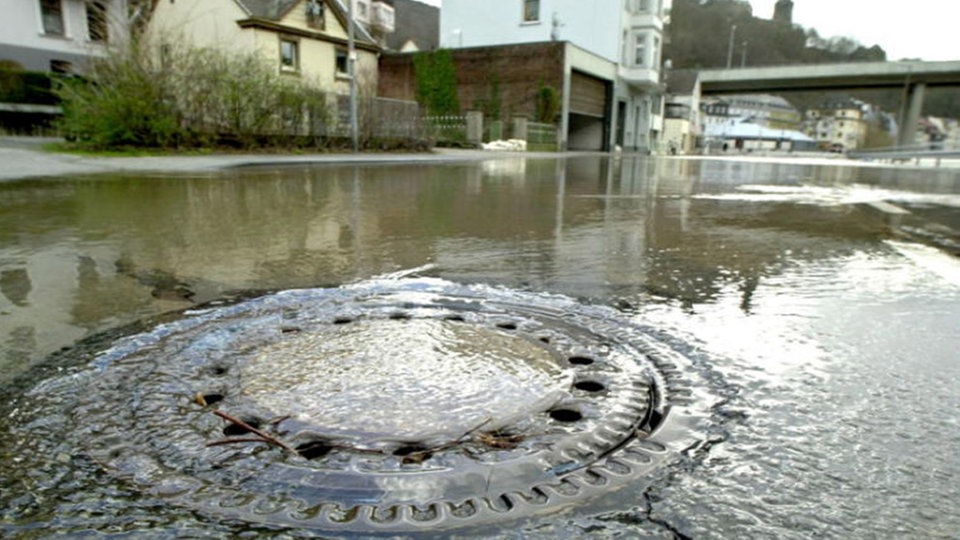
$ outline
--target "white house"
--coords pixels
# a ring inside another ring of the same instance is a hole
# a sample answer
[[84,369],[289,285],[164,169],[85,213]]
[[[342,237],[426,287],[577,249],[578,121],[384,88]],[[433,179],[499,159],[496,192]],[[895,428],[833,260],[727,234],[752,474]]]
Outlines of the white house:
[[[617,145],[628,149],[649,150],[657,147],[662,129],[661,51],[663,40],[663,0],[483,0],[444,0],[440,16],[441,47],[452,49],[550,41],[565,41],[610,63],[617,72],[611,95],[606,97],[608,146]],[[570,80],[568,76],[563,94],[568,94]]]
[[82,71],[84,63],[92,57],[104,56],[108,44],[123,38],[129,14],[127,0],[4,0],[0,9],[0,60],[12,60],[27,70],[61,72]]

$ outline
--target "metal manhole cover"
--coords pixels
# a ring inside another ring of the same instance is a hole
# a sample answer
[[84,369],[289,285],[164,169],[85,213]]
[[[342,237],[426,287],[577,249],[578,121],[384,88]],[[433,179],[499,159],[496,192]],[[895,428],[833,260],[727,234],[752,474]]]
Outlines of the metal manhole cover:
[[582,305],[568,298],[454,284],[432,278],[372,282],[343,288],[287,291],[235,304],[188,312],[184,318],[120,340],[96,359],[97,373],[85,378],[81,396],[72,411],[78,443],[103,467],[156,498],[218,517],[301,528],[366,532],[432,531],[486,524],[555,511],[582,503],[642,478],[691,441],[684,422],[692,415],[689,385],[681,374],[685,360],[612,310]]

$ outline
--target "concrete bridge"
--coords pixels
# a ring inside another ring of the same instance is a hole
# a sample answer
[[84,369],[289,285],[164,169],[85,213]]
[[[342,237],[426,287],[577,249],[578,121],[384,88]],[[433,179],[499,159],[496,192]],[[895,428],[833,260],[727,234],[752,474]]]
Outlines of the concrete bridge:
[[[905,97],[905,107],[900,119],[902,126],[916,126],[921,114],[926,87],[945,86],[960,86],[960,61],[934,62],[905,61],[901,62],[873,62],[706,70],[700,72],[702,94],[765,93],[797,91],[851,89],[903,89]],[[913,131],[901,129],[899,144],[907,145],[912,143]]]

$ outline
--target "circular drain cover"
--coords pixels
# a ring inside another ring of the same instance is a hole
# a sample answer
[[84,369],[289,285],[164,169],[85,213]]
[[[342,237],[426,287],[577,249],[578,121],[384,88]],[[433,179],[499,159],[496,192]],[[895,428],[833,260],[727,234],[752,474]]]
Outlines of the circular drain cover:
[[684,359],[612,310],[586,306],[567,298],[453,284],[433,278],[373,282],[344,288],[288,291],[235,304],[188,312],[184,318],[123,339],[101,354],[73,413],[85,447],[94,461],[158,498],[219,517],[286,526],[362,532],[436,530],[493,523],[570,507],[641,478],[689,442],[690,390],[681,376]]

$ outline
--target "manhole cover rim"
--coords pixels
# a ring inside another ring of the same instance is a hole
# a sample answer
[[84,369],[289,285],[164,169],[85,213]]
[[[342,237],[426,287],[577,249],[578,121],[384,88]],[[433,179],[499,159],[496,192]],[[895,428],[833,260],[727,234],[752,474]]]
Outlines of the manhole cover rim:
[[[254,493],[251,499],[234,507],[208,504],[211,499],[224,501],[235,495],[245,495],[233,486],[206,484],[199,489],[187,478],[178,479],[187,489],[178,488],[176,479],[152,485],[137,479],[136,471],[129,475],[141,488],[175,504],[182,504],[223,517],[247,519],[255,515],[256,521],[327,530],[411,531],[431,527],[455,528],[493,523],[511,517],[537,514],[573,505],[615,490],[639,479],[661,466],[669,456],[691,444],[697,437],[686,428],[696,413],[688,396],[691,382],[678,374],[687,360],[635,327],[623,329],[623,316],[608,308],[581,305],[563,297],[459,286],[445,282],[427,284],[436,288],[424,293],[422,281],[412,280],[362,288],[320,289],[283,292],[221,308],[194,311],[196,319],[178,326],[179,321],[160,326],[145,334],[127,338],[103,355],[97,364],[102,373],[108,373],[114,362],[123,363],[132,354],[154,346],[177,327],[187,332],[208,321],[254,313],[258,317],[270,309],[282,311],[284,303],[292,297],[302,302],[318,300],[352,303],[365,299],[387,304],[413,306],[414,313],[427,297],[456,296],[463,304],[455,308],[467,313],[492,295],[492,316],[502,317],[504,306],[520,309],[516,303],[519,297],[535,310],[547,307],[560,313],[576,309],[580,318],[592,321],[610,333],[602,337],[614,342],[625,332],[632,346],[650,361],[643,369],[653,374],[653,383],[658,395],[648,407],[662,417],[653,431],[632,436],[607,448],[590,461],[578,462],[575,457],[554,463],[544,472],[541,480],[518,490],[495,490],[454,500],[426,499],[418,503],[358,503],[349,507],[341,501],[299,501],[307,510],[291,513],[288,505],[275,512],[269,511],[272,498]],[[120,443],[108,447],[108,451],[127,458],[131,448]],[[575,441],[589,451],[591,442],[596,443],[594,433]],[[390,473],[374,473],[382,476],[410,474],[401,471]],[[399,292],[398,296],[385,301],[391,290]],[[420,298],[421,304],[409,302],[410,295]],[[113,361],[103,357],[114,354]],[[562,450],[553,455],[567,455]]]

